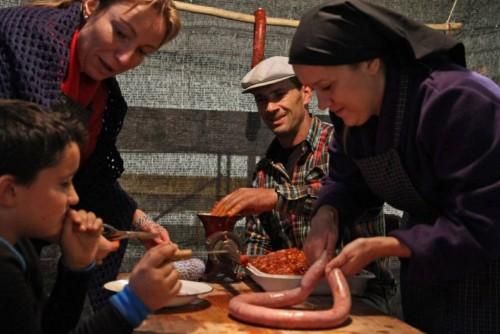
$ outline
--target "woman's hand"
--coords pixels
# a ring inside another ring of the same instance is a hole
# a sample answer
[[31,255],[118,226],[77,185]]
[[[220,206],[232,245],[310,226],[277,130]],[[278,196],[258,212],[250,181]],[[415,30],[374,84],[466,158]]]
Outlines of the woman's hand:
[[318,209],[311,222],[311,227],[303,248],[307,261],[310,264],[314,263],[321,255],[326,250],[328,258],[330,258],[335,254],[336,246],[338,239],[338,221],[336,209],[325,204]]
[[133,225],[136,230],[147,232],[158,233],[159,235],[155,239],[142,241],[143,245],[148,249],[153,247],[162,243],[169,243],[171,242],[168,231],[164,227],[159,224],[155,222],[145,213],[142,210],[138,209],[135,212],[133,220]]
[[347,244],[337,256],[328,263],[325,270],[329,271],[335,268],[339,268],[343,271],[345,275],[350,276],[358,273],[370,263],[380,257],[394,256],[403,257],[411,257],[411,250],[394,237],[372,237],[370,238],[358,238]]
[[358,238],[346,245],[338,255],[332,260],[328,264],[325,270],[329,271],[334,268],[340,268],[346,276],[350,276],[359,272],[376,258],[376,250],[371,238]]
[[85,268],[96,260],[100,240],[103,228],[103,223],[101,219],[96,217],[94,213],[81,210],[78,211],[70,209],[67,214],[64,222],[60,242],[63,264],[71,270],[80,270]]

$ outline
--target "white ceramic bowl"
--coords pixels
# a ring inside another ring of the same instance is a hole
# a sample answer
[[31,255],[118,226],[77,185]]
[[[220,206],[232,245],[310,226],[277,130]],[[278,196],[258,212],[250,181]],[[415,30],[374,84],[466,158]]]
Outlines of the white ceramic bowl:
[[[300,275],[274,275],[261,272],[249,263],[246,268],[248,274],[260,287],[266,291],[279,291],[291,289],[299,286],[302,276]],[[375,277],[375,275],[368,271],[364,270],[358,274],[347,279],[350,289],[352,295],[363,295],[367,281]],[[329,286],[325,279],[322,279],[313,291],[312,295],[330,295],[331,293]]]
[[[200,295],[208,293],[214,289],[211,286],[205,283],[185,280],[180,280],[182,285],[181,289],[177,295],[171,300],[169,302],[165,307],[174,307],[188,304],[192,302]],[[118,292],[122,290],[128,283],[127,279],[118,280],[105,283],[103,287],[111,291]]]

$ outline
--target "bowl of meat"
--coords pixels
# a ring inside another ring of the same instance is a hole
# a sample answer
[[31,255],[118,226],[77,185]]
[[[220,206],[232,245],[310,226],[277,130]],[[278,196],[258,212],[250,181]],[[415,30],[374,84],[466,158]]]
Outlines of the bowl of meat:
[[[304,253],[296,248],[291,248],[269,253],[263,256],[248,257],[248,262],[245,268],[248,275],[254,281],[265,291],[279,291],[291,289],[299,286],[303,275],[307,269],[307,267]],[[364,270],[353,276],[347,278],[352,295],[363,295],[368,280],[375,277],[374,273]],[[313,291],[312,295],[330,295],[331,291],[325,279],[321,279]]]

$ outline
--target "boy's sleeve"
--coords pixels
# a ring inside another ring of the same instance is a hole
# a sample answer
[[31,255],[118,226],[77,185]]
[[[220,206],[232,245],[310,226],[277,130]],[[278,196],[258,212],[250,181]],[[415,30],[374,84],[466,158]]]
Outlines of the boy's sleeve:
[[[6,334],[13,334],[24,333],[41,334],[40,321],[41,299],[37,301],[32,294],[38,290],[34,286],[30,286],[18,260],[12,256],[8,255],[0,249],[0,313],[1,333]],[[41,294],[41,290],[37,291]]]
[[82,313],[88,286],[92,270],[80,271],[71,271],[64,266],[59,260],[57,277],[52,291],[43,312],[43,327],[45,333],[67,333],[72,329],[76,327]]

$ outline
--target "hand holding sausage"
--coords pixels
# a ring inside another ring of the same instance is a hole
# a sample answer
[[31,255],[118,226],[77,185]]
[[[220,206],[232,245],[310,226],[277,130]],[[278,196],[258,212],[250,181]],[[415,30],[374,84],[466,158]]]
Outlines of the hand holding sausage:
[[328,263],[326,270],[330,270],[333,268],[340,268],[345,275],[350,276],[359,272],[370,263],[380,257],[394,256],[401,257],[408,257],[412,254],[407,246],[399,242],[399,240],[393,237],[372,237],[370,238],[360,238],[356,239],[344,246],[340,254]]
[[311,228],[309,232],[303,248],[307,262],[311,265],[319,258],[323,251],[327,251],[327,255],[330,259],[335,253],[336,246],[338,239],[338,214],[336,209],[328,205],[324,205],[317,210],[311,222]]

